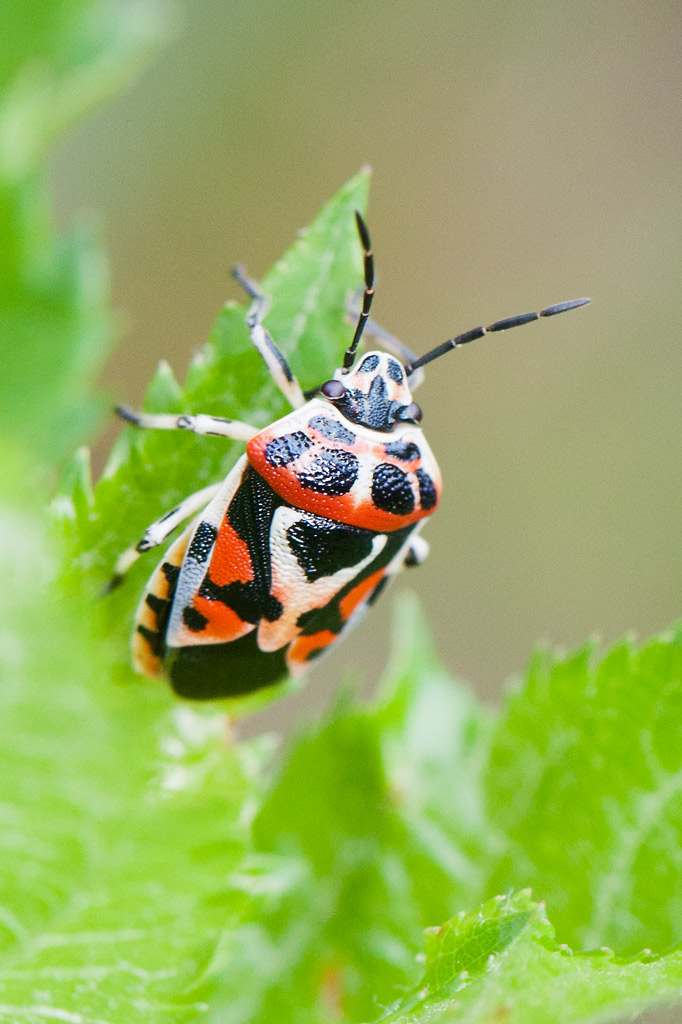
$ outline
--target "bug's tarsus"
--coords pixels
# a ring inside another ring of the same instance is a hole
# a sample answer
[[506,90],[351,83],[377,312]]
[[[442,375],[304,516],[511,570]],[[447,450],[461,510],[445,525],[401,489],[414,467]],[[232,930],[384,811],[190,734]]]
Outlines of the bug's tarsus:
[[137,414],[132,410],[125,406],[117,405],[114,409],[115,414],[120,418],[129,423],[135,426],[140,426],[140,420]]
[[539,311],[510,317],[497,321],[485,327],[481,326],[465,332],[441,344],[409,364],[405,366],[405,372],[409,376],[416,370],[453,349],[478,339],[490,333],[500,332],[529,323],[543,317],[550,317],[589,304],[591,298],[581,298],[552,305]]
[[247,314],[247,326],[252,327],[261,323],[267,314],[270,304],[270,297],[263,293],[255,281],[249,277],[245,265],[239,264],[232,269],[232,276],[252,300],[251,306]]
[[100,596],[103,598],[107,596],[116,589],[121,586],[124,581],[125,577],[123,574],[113,574],[102,589]]
[[352,368],[359,343],[368,318],[374,295],[374,259],[371,244],[371,240],[367,226],[360,213],[356,210],[355,217],[359,234],[364,253],[364,275],[365,285],[360,313],[351,345],[345,351],[343,363],[343,371],[347,372]]

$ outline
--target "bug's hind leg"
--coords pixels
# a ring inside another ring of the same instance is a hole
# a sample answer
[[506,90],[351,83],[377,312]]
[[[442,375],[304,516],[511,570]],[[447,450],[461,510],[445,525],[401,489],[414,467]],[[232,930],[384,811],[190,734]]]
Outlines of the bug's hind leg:
[[283,354],[263,324],[270,305],[270,298],[263,293],[255,282],[247,276],[245,268],[241,265],[234,268],[232,272],[235,279],[250,297],[252,301],[247,313],[246,322],[252,342],[264,360],[273,379],[293,408],[298,408],[305,404],[306,399],[296,378]]
[[163,543],[179,525],[208,504],[218,492],[223,483],[217,483],[204,488],[188,496],[181,503],[149,526],[138,543],[122,553],[116,561],[113,574],[105,588],[105,595],[120,586],[131,567],[142,554]]
[[415,536],[411,542],[403,564],[407,567],[412,567],[420,565],[425,561],[428,556],[430,550],[430,546],[426,540],[420,536]]

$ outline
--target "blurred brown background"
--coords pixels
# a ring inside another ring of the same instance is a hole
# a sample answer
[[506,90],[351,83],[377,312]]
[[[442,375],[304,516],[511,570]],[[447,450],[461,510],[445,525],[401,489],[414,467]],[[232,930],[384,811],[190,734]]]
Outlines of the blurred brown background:
[[[681,186],[682,8],[678,2],[538,0],[522,4],[364,1],[335,4],[191,0],[170,44],[132,90],[84,124],[60,149],[54,169],[61,219],[85,207],[102,217],[113,261],[114,300],[126,323],[124,339],[103,378],[115,398],[138,404],[157,359],[167,357],[179,372],[205,337],[224,298],[238,295],[227,271],[240,258],[261,275],[329,196],[366,160],[375,167],[370,214],[379,274],[376,318],[419,351],[483,322],[585,294],[595,299],[588,309],[475,344],[436,363],[419,397],[430,442],[442,464],[446,489],[442,510],[425,531],[433,549],[429,564],[406,579],[423,597],[444,661],[490,700],[498,699],[504,679],[522,667],[538,638],[567,648],[596,633],[608,642],[631,630],[643,637],[670,624],[682,611],[682,191]],[[389,599],[324,666],[302,695],[267,714],[269,725],[290,714],[313,715],[347,667],[368,663],[373,676],[386,658]]]

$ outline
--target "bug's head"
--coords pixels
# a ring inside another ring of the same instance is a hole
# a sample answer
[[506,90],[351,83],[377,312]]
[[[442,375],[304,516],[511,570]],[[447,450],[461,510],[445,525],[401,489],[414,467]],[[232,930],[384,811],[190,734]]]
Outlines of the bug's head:
[[352,370],[338,370],[333,379],[326,382],[320,387],[320,394],[329,401],[350,421],[387,433],[400,423],[418,423],[421,419],[421,409],[413,400],[403,367],[395,358],[384,352],[373,351],[366,354]]

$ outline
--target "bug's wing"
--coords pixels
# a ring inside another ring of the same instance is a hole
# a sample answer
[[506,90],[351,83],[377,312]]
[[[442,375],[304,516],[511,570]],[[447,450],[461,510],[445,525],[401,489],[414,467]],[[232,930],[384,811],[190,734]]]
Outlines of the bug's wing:
[[[419,527],[415,526],[388,534],[374,535],[373,549],[371,554],[356,565],[339,580],[339,574],[325,582],[336,585],[333,592],[326,601],[320,600],[325,591],[320,591],[315,595],[310,584],[307,592],[299,587],[298,592],[299,606],[286,657],[288,668],[292,675],[300,675],[308,667],[310,662],[328,650],[330,646],[351,630],[360,620],[393,576],[403,565],[412,538]],[[301,609],[301,601],[306,595],[310,599],[306,608]],[[258,635],[265,627],[261,624]]]
[[310,617],[329,605],[344,588],[362,575],[369,565],[376,563],[389,543],[387,535],[337,522],[291,506],[281,506],[274,513],[270,533],[272,613],[261,620],[258,627],[258,645],[264,651],[277,650],[291,643],[300,633],[303,625]]

